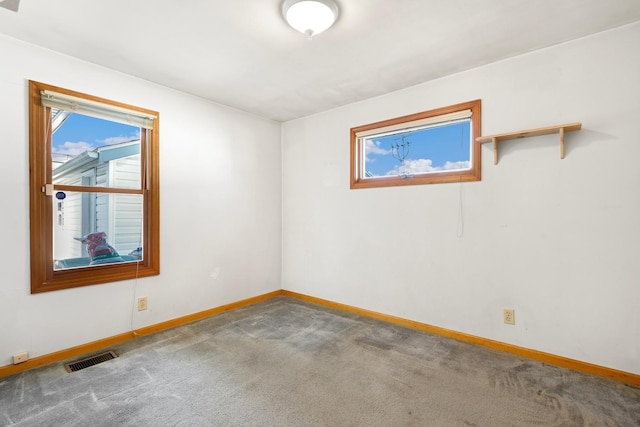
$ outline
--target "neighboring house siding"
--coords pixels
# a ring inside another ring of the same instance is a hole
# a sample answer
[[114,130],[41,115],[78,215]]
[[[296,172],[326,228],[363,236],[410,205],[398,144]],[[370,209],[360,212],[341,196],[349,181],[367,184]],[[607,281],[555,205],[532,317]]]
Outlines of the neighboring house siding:
[[[82,232],[81,229],[81,194],[77,193],[66,193],[67,197],[62,201],[55,200],[54,205],[54,243],[55,241],[54,255],[54,259],[79,257],[82,256],[82,245],[73,237],[80,237]],[[58,208],[60,204],[60,211]]]
[[103,163],[98,165],[96,169],[96,186],[101,187],[107,187],[109,183],[109,167],[108,163]]
[[[62,200],[55,199],[54,202],[54,259],[60,259],[81,257],[86,256],[86,252],[81,243],[73,238],[83,236],[82,223],[82,194],[75,192],[65,192],[66,197]],[[98,161],[94,161],[87,164],[83,164],[79,170],[70,170],[59,176],[56,176],[54,181],[56,184],[77,185],[82,185],[82,175],[95,167]]]
[[118,230],[111,242],[118,252],[125,255],[134,250],[141,245],[142,217],[142,200],[141,196],[119,194],[113,198],[113,207],[117,213],[113,217],[115,229]]
[[112,239],[112,231],[110,228],[109,220],[110,206],[112,205],[111,201],[112,195],[107,194],[97,193],[96,196],[96,203],[95,212],[96,224],[95,228],[93,232],[99,231],[103,231],[107,233],[107,238],[110,244]]
[[140,188],[140,156],[138,155],[117,159],[111,162],[112,164],[112,186],[120,188]]
[[[102,231],[107,232],[107,239],[111,244],[113,231],[110,227],[109,218],[112,195],[107,194],[97,193],[96,196],[95,219],[95,229],[91,232]],[[96,186],[105,187],[109,187],[109,167],[108,163],[101,163],[96,170]]]
[[[125,255],[139,247],[141,243],[143,199],[140,195],[107,194],[101,193],[85,193],[84,198],[81,193],[66,192],[66,197],[62,203],[64,224],[57,225],[57,200],[54,211],[56,225],[54,229],[54,259],[62,259],[86,256],[86,251],[81,243],[75,239],[91,232],[104,231],[108,237],[108,241],[120,254]],[[110,151],[108,146],[105,150],[112,156],[108,160],[99,163],[98,159],[80,162],[76,168],[71,161],[67,166],[67,170],[54,177],[54,184],[89,185],[100,187],[140,188],[140,154],[134,154],[126,157],[114,158],[117,151]]]
[[[134,250],[141,245],[142,217],[142,196],[128,195],[113,195],[110,201],[111,217],[111,222],[109,226],[110,234],[110,244],[121,254],[127,254]],[[128,157],[118,158],[110,162],[110,186],[121,188],[140,188],[140,155],[134,155]]]

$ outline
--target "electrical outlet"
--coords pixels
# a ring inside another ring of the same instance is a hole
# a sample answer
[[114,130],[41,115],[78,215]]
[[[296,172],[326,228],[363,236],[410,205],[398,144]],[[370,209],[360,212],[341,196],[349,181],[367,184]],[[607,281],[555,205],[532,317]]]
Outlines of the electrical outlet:
[[13,364],[17,364],[25,362],[29,359],[28,352],[20,352],[22,353],[17,353],[13,355]]
[[515,325],[515,314],[514,309],[510,309],[504,308],[503,311],[503,320],[505,324]]
[[138,311],[148,310],[148,301],[146,296],[143,297],[139,297],[137,300],[137,305]]

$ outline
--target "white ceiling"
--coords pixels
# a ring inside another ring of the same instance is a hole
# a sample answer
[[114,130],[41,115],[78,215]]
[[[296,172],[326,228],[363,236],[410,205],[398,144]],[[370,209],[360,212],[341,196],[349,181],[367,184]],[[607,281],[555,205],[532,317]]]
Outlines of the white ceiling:
[[[21,0],[17,12],[0,7],[0,33],[157,83],[278,121],[287,121],[414,85],[436,78],[516,55],[640,20],[640,0],[337,0],[341,16],[332,28],[310,40],[287,25],[280,14],[281,0]],[[17,0],[0,0],[0,6],[14,4]]]

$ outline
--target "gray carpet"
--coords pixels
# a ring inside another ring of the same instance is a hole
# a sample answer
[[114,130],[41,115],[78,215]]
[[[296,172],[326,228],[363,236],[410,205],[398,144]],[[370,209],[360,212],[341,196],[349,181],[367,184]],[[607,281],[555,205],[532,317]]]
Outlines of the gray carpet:
[[112,347],[121,357],[77,372],[67,374],[62,363],[39,368],[0,380],[0,425],[35,426],[575,426],[640,426],[640,388],[514,356],[283,297],[270,300]]

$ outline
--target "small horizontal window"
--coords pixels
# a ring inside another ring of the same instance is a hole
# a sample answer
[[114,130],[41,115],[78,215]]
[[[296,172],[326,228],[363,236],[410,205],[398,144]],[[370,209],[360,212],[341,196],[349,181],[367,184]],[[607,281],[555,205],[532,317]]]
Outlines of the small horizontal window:
[[473,142],[480,134],[480,100],[465,103],[362,126],[351,129],[351,188],[361,188],[480,180],[480,147]]

